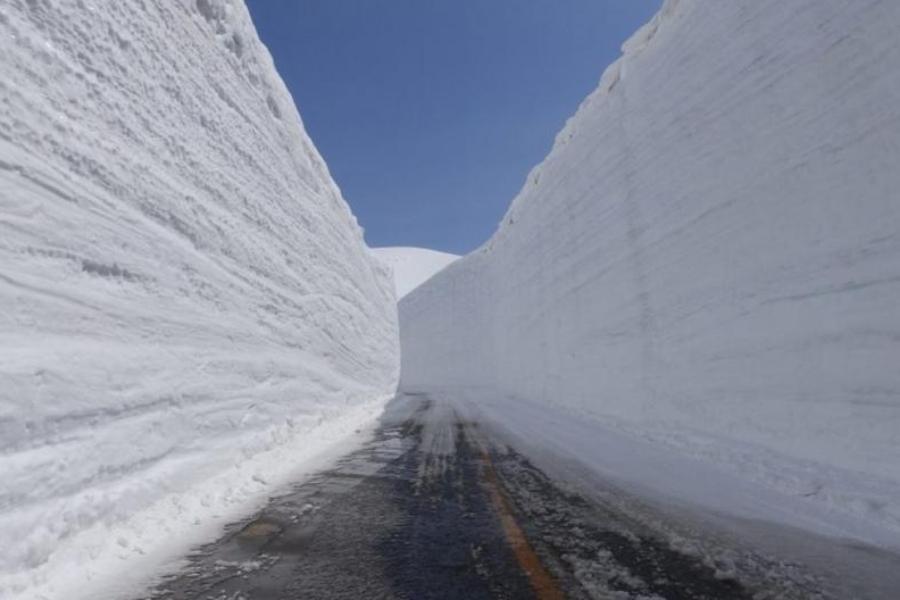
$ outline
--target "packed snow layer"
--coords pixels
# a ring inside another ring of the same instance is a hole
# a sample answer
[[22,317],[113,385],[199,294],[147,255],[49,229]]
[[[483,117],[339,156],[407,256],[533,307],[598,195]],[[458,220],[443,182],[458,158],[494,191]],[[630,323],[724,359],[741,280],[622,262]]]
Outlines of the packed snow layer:
[[[304,129],[293,103],[240,0],[59,1],[0,1],[0,453],[0,597],[51,583],[64,570],[60,555],[83,572],[112,545],[125,557],[149,553],[161,539],[184,533],[197,514],[181,510],[181,501],[201,486],[209,506],[240,501],[248,484],[240,466],[287,443],[302,461],[305,440],[323,423],[390,395],[397,384],[398,356],[395,301],[388,270],[370,255],[357,224]],[[164,517],[168,527],[143,532],[139,543],[120,528],[144,510]]]
[[370,249],[376,257],[392,269],[396,294],[398,301],[447,266],[459,258],[460,256],[429,249],[414,247],[383,247]]
[[[453,264],[400,302],[403,387],[488,386],[503,394],[556,405],[712,462],[729,465],[761,483],[900,529],[900,169],[900,4],[891,0],[736,0],[731,2],[667,1],[657,16],[625,43],[623,56],[604,73],[600,85],[561,132],[547,160],[532,172],[495,235],[483,248]],[[846,496],[844,482],[870,482]],[[790,477],[778,472],[790,464]]]

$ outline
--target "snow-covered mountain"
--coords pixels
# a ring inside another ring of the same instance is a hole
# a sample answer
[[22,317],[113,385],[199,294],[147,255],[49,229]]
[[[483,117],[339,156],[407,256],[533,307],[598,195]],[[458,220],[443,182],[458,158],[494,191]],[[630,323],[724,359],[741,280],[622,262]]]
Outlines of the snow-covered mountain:
[[414,247],[384,247],[371,249],[376,257],[392,269],[396,294],[398,301],[447,266],[459,258],[460,256],[429,249]]
[[827,503],[900,532],[900,169],[900,3],[890,0],[736,0],[725,2],[667,0],[659,14],[624,45],[622,58],[607,69],[599,85],[563,129],[547,159],[532,172],[495,235],[483,248],[451,265],[400,302],[404,387],[475,386],[565,410],[719,465],[813,503]]
[[0,597],[9,598],[18,592],[70,598],[89,593],[97,571],[113,564],[118,581],[135,572],[124,560],[152,557],[160,544],[185,535],[186,527],[222,515],[261,494],[334,436],[350,433],[395,389],[398,365],[395,299],[388,270],[370,255],[357,224],[307,134],[241,0],[52,2],[0,1],[0,453]]

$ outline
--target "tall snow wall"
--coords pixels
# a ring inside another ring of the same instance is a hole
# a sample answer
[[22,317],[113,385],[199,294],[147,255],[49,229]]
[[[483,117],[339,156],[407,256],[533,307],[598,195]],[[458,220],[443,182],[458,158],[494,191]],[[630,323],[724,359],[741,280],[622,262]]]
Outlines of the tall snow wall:
[[[36,583],[27,575],[64,550],[80,532],[121,522],[167,495],[178,508],[178,493],[281,445],[300,441],[293,459],[302,460],[304,436],[321,425],[393,392],[399,365],[396,312],[389,272],[369,255],[356,222],[303,127],[293,103],[241,0],[46,1],[0,1],[0,482],[0,595]],[[227,485],[204,499],[209,513],[220,511],[222,498],[242,495]],[[178,509],[149,529],[180,534]],[[136,555],[135,540],[119,538],[121,554]],[[246,474],[235,474],[230,482],[260,486]]]
[[481,386],[500,393],[561,406],[627,426],[657,424],[670,431],[693,431],[747,443],[799,459],[810,459],[898,481],[900,477],[900,73],[900,3],[890,0],[736,0],[725,2],[667,1],[657,16],[624,45],[623,54],[561,132],[548,158],[533,171],[490,242],[451,266],[401,301],[402,388]]

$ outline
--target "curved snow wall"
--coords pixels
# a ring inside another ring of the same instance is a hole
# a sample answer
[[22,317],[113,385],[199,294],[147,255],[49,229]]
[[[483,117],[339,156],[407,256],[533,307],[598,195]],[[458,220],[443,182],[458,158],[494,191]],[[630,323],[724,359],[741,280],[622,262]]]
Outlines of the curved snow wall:
[[93,525],[115,523],[158,499],[295,438],[363,403],[375,401],[394,391],[399,363],[394,298],[388,271],[368,255],[359,227],[305,131],[293,103],[240,0],[59,2],[16,0],[0,3],[0,387],[0,574],[8,575],[41,566],[69,537]]
[[889,0],[850,3],[836,0],[700,2],[666,2],[660,13],[625,44],[622,58],[605,72],[600,85],[561,132],[549,157],[533,172],[492,239],[483,248],[452,265],[400,302],[403,387],[411,389],[458,385],[495,387],[497,392],[561,405],[620,422],[655,424],[755,443],[779,452],[900,479],[900,105],[900,3]]

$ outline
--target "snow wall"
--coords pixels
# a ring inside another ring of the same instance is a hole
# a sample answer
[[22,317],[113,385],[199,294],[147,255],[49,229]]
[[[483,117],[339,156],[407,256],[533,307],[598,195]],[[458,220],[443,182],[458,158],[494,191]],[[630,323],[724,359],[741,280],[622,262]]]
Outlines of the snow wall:
[[[232,468],[268,450],[301,440],[292,459],[302,459],[304,436],[321,425],[394,392],[399,365],[395,300],[389,271],[369,255],[357,224],[302,125],[292,101],[240,0],[48,1],[0,1],[0,435],[0,593],[36,583],[27,575],[67,548],[79,532],[120,522],[169,494],[175,507],[153,526],[165,536],[181,535],[177,494],[225,470],[236,475],[204,500],[210,514],[245,485],[262,485]],[[145,552],[126,536],[117,538],[124,556]]]
[[[755,448],[900,482],[900,78],[900,3],[890,0],[736,0],[727,2],[666,1],[658,15],[623,46],[623,54],[561,132],[547,159],[532,172],[494,236],[481,249],[453,264],[400,302],[402,361],[401,386],[410,390],[452,386],[482,386],[500,393],[558,406],[634,430],[654,428],[673,437],[683,432],[739,442],[745,455]],[[897,502],[856,508],[890,511],[894,526],[900,526]]]

